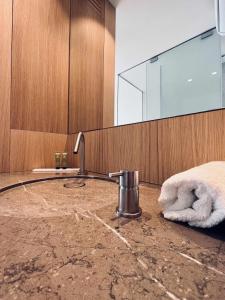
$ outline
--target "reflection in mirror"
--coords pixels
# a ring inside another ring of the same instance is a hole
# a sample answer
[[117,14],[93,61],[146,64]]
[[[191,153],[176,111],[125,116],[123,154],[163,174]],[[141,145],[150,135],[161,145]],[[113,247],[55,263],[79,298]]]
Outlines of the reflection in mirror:
[[119,74],[118,78],[117,113],[117,125],[127,124],[181,115],[222,108],[225,103],[225,85],[223,83],[225,79],[225,37],[221,37],[214,28],[198,36],[130,69]]

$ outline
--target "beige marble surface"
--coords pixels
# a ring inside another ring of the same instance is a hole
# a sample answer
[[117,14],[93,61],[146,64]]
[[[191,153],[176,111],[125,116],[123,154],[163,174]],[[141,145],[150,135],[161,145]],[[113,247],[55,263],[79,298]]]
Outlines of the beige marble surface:
[[[114,213],[117,202],[118,186],[113,183],[96,180],[84,180],[85,186],[80,188],[65,188],[64,184],[72,181],[64,179],[48,182],[37,183],[25,186],[0,194],[0,299],[152,299],[219,299],[225,299],[225,245],[223,241],[223,224],[216,229],[204,231],[198,231],[180,224],[169,222],[162,218],[157,202],[160,189],[140,186],[140,203],[143,210],[143,216],[136,220],[120,219],[116,218]],[[43,177],[43,175],[24,174],[6,175],[0,175],[0,187],[17,182],[32,178]]]

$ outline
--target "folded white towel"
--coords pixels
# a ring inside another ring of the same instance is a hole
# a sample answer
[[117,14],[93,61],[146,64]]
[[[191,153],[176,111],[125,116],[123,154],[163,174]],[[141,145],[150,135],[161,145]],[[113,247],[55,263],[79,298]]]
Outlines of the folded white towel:
[[173,176],[168,179],[163,183],[160,196],[159,201],[163,209],[163,214],[165,218],[176,221],[188,222],[192,226],[207,228],[214,226],[225,220],[225,161],[215,161],[191,169]]

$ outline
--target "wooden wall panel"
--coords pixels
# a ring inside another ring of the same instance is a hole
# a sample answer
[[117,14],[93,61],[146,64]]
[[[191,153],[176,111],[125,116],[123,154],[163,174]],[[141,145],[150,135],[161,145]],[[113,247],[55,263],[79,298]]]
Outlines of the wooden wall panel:
[[54,152],[64,152],[66,148],[67,135],[63,134],[59,134],[38,132],[27,131],[21,130],[11,130],[10,168],[11,172],[32,170],[34,168],[48,168],[55,167]]
[[[137,124],[124,126],[105,129],[93,131],[85,132],[85,144],[86,168],[88,171],[106,174],[123,169],[136,170],[140,170],[140,179],[143,181],[158,184],[158,157],[157,134],[157,121]],[[68,151],[72,151],[75,143],[75,136],[70,134],[69,140],[72,137],[73,142]],[[75,167],[79,166],[79,162],[72,160],[72,166]]]
[[[225,110],[204,113],[136,124],[93,131],[85,132],[86,150],[86,167],[88,171],[106,174],[123,169],[136,169],[140,171],[140,177],[141,181],[158,184],[162,183],[166,179],[176,173],[209,161],[218,160],[225,160],[225,133],[223,129],[225,124]],[[11,153],[11,170],[15,171],[28,170],[35,167],[46,167],[54,165],[53,153],[57,151],[64,151],[65,148],[69,153],[69,162],[71,167],[79,167],[79,155],[72,154],[77,134],[65,135],[35,132],[12,130]]]
[[105,174],[105,170],[103,168],[103,139],[102,141],[103,134],[102,130],[98,130],[96,131],[92,131],[85,133],[85,143],[86,149],[85,147],[86,165],[86,169],[89,171]]
[[157,122],[152,122],[150,123],[143,123],[131,125],[112,128],[103,130],[103,144],[102,148],[103,154],[103,168],[102,166],[103,173],[114,172],[121,169],[138,170],[140,171],[140,180],[153,183],[158,183],[158,168],[157,151],[158,153],[157,144]]
[[115,26],[116,20],[115,9],[108,0],[105,0],[105,32],[104,55],[104,84],[103,107],[103,127],[110,127],[114,125],[114,107],[115,73]]
[[[99,130],[95,131],[85,132],[85,159],[86,169],[90,172],[104,173],[102,166],[102,131]],[[72,135],[68,135],[66,149],[68,153],[68,158],[69,166],[74,167],[79,167],[80,165],[79,158],[79,154],[73,154],[73,150],[75,145],[76,139],[78,134],[70,134]]]
[[13,44],[12,67],[12,88],[11,111],[11,129],[20,129],[61,133],[66,133],[68,125],[68,80],[69,58],[69,35],[70,13],[70,0],[14,0],[13,15]]
[[104,67],[104,0],[98,1],[102,12],[101,14],[89,0],[76,0],[71,2],[71,29],[70,52],[70,79],[69,122],[69,133],[75,133],[81,131],[86,131],[91,129],[102,128],[103,120],[103,89]]
[[79,167],[79,155],[75,155],[73,152],[75,144],[77,137],[78,134],[69,134],[71,135],[67,135],[66,151],[68,154],[68,163],[69,167]]
[[180,172],[192,167],[214,160],[225,160],[225,134],[224,130],[225,124],[225,110],[217,110],[219,111],[208,112],[162,120],[158,121],[159,145],[159,172],[160,178],[159,183],[162,183],[166,179],[175,173]]
[[143,142],[144,143],[148,141],[149,143],[149,151],[147,152],[143,152],[142,160],[144,160],[145,168],[145,176],[144,181],[151,183],[158,184],[159,182],[159,172],[158,167],[159,163],[159,159],[158,152],[159,154],[158,143],[158,125],[157,121],[151,121],[153,122],[144,123],[143,126],[142,136]]
[[140,171],[140,179],[146,182],[160,184],[169,177],[177,173],[209,161],[218,160],[225,160],[225,133],[224,129],[225,125],[225,110],[214,111],[154,121],[99,130],[85,133],[85,136],[87,145],[86,149],[87,167],[88,171],[94,171],[105,174],[123,169],[136,169]]
[[104,13],[104,0],[88,0],[91,5],[92,5],[94,9],[98,14],[103,15]]
[[9,160],[10,138],[10,102],[11,80],[11,44],[12,22],[12,0],[0,1],[0,56],[0,112],[1,116],[0,117],[0,172],[9,172]]

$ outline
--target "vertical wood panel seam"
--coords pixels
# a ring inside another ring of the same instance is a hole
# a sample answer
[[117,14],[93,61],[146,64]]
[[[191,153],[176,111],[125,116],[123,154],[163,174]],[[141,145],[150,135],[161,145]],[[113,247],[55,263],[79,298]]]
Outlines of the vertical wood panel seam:
[[12,89],[12,76],[13,68],[12,64],[13,58],[13,35],[14,17],[14,0],[12,0],[12,10],[11,8],[12,15],[11,32],[11,75],[10,92],[10,97],[9,110],[10,108],[9,115],[9,157],[8,155],[9,163],[9,172],[11,169],[11,142],[12,144],[11,135],[11,107]]
[[105,85],[104,87],[105,81],[105,50],[106,36],[105,32],[106,26],[106,5],[105,0],[103,0],[103,22],[102,26],[104,23],[104,35],[103,52],[102,60],[103,70],[103,76],[102,93],[102,103],[101,101],[102,108],[101,125],[103,128],[104,118],[104,114],[103,116],[104,110],[104,100],[105,102],[104,95],[104,91]]
[[105,1],[106,1],[108,0],[103,0],[104,2],[104,35],[103,52],[103,77],[102,94],[102,127],[104,123],[104,107],[105,95],[104,91],[105,87],[105,53],[106,37],[106,32],[105,34],[106,26],[106,5]]
[[70,125],[70,69],[71,53],[71,17],[72,19],[71,8],[72,4],[71,3],[72,0],[70,0],[69,3],[70,7],[69,24],[69,49],[68,49],[69,51],[68,56],[69,54],[68,65],[68,103],[67,101],[68,105],[67,120],[67,134],[71,133],[70,132],[69,123]]

